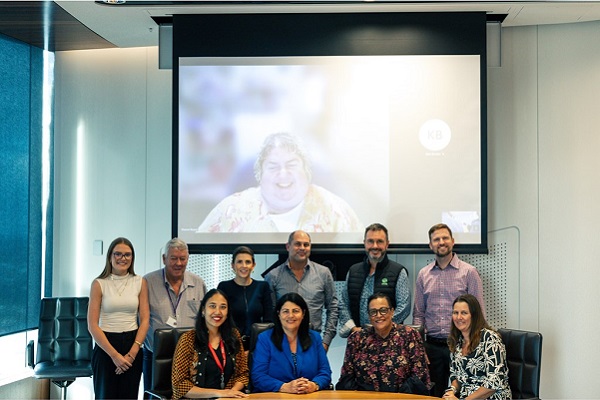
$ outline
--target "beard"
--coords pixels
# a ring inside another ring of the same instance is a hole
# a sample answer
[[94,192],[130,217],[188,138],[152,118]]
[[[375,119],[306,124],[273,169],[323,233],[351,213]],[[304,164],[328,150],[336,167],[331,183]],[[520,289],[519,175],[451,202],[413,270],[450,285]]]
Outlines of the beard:
[[382,261],[384,258],[386,253],[387,252],[383,251],[381,252],[379,257],[372,256],[371,252],[367,252],[367,256],[370,262],[378,263]]

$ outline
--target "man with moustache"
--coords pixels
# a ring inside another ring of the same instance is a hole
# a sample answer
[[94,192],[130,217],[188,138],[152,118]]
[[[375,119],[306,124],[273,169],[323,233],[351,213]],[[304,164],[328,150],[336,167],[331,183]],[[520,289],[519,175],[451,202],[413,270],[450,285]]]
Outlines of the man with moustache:
[[194,327],[201,302],[207,291],[206,285],[202,278],[186,270],[189,258],[188,246],[184,241],[178,238],[173,238],[166,243],[162,258],[164,268],[151,272],[143,277],[147,281],[150,312],[150,326],[144,344],[144,357],[143,370],[145,391],[151,389],[152,377],[152,364],[154,333],[156,329],[184,327]]
[[370,323],[368,312],[368,298],[375,293],[385,293],[392,302],[391,306],[394,310],[392,321],[397,324],[402,324],[410,312],[410,291],[408,279],[408,273],[405,267],[398,263],[388,259],[387,250],[389,245],[388,230],[383,224],[374,223],[366,227],[363,241],[366,254],[364,261],[351,266],[348,272],[345,285],[341,292],[340,309],[339,333],[341,337],[348,337],[350,333],[361,330],[363,326]]
[[448,386],[450,370],[450,355],[447,341],[452,323],[453,302],[459,295],[470,294],[476,297],[484,312],[483,290],[482,281],[476,268],[469,264],[460,260],[453,251],[454,241],[451,230],[446,224],[437,224],[429,229],[429,246],[435,256],[435,261],[421,269],[418,274],[415,289],[415,296],[413,314],[413,324],[424,326],[426,334],[425,348],[429,361],[430,378],[435,384],[432,395],[436,397],[442,397]]
[[[333,277],[330,270],[326,267],[317,263],[310,261],[311,239],[309,234],[301,230],[290,233],[286,247],[288,254],[288,258],[286,262],[276,267],[265,275],[265,279],[270,285],[277,300],[286,293],[293,292],[297,293],[307,302],[310,320],[310,328],[322,333],[323,346],[327,352],[331,342],[335,336],[338,319],[338,301]],[[322,323],[324,309],[326,313],[326,320],[324,328]]]

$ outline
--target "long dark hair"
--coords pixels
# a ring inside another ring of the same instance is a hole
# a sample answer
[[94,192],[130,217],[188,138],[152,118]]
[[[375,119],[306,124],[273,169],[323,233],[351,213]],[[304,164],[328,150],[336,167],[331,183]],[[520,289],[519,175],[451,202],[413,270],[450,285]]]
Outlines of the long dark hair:
[[[471,316],[471,322],[469,336],[469,345],[467,349],[468,354],[476,348],[480,342],[482,329],[492,329],[486,322],[479,302],[476,297],[470,294],[465,294],[457,297],[453,302],[453,306],[459,302],[463,302],[468,305]],[[452,321],[448,343],[450,351],[454,352],[458,344],[462,339],[462,334]]]
[[97,279],[101,279],[109,277],[112,273],[112,269],[111,258],[113,255],[114,248],[119,244],[123,244],[128,246],[131,250],[132,255],[131,258],[131,263],[129,267],[127,272],[131,274],[131,275],[135,275],[134,271],[135,251],[131,241],[126,238],[122,237],[118,237],[111,242],[106,253],[106,260],[104,269]]
[[224,322],[219,328],[222,339],[229,354],[236,354],[239,349],[238,334],[236,334],[237,329],[232,318],[231,318],[228,298],[224,292],[218,289],[212,289],[207,292],[202,300],[196,320],[195,328],[196,332],[196,346],[197,350],[204,352],[209,344],[208,333],[208,328],[203,313],[205,312],[206,304],[214,295],[219,294],[223,296],[227,302],[228,306],[228,312]]
[[303,351],[308,350],[312,344],[312,341],[309,332],[309,323],[310,317],[307,304],[303,297],[297,293],[293,292],[289,292],[280,297],[276,303],[273,333],[271,337],[272,342],[278,350],[283,351],[282,346],[282,342],[284,335],[283,329],[279,314],[283,305],[288,301],[300,307],[304,313],[304,315],[299,327],[298,334]]

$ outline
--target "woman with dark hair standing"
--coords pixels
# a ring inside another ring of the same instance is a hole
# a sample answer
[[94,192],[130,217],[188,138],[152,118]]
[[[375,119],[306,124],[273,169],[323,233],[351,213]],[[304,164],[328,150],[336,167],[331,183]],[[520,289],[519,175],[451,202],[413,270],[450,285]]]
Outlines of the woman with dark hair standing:
[[251,275],[256,265],[253,250],[245,246],[240,246],[234,250],[231,263],[235,276],[232,280],[220,282],[217,288],[225,292],[229,300],[231,315],[242,336],[245,351],[249,351],[249,340],[252,324],[256,322],[273,322],[273,298],[270,286],[267,282],[252,279]]
[[111,243],[106,254],[105,270],[92,282],[88,312],[88,328],[96,344],[92,356],[93,382],[96,399],[137,399],[142,369],[142,356],[140,351],[149,327],[149,315],[148,294],[145,280],[134,272],[135,251],[132,244],[128,239],[120,237]]
[[309,329],[309,313],[307,303],[298,293],[289,292],[278,299],[275,309],[274,327],[260,334],[257,341],[256,348],[253,353],[252,378],[253,387],[256,392],[280,392],[300,394],[313,392],[331,386],[331,369],[319,333]]
[[249,380],[248,373],[247,358],[242,346],[240,334],[229,316],[229,306],[226,294],[217,289],[212,289],[204,296],[196,322],[195,329],[182,334],[177,344],[173,360],[172,379],[173,399],[187,398],[248,397],[243,391]]
[[508,382],[508,372],[505,347],[500,337],[485,321],[479,302],[473,295],[465,294],[456,298],[453,303],[452,324],[448,341],[451,359],[450,368],[450,377],[451,385],[446,391],[443,398],[448,399],[491,399],[502,400],[511,398],[511,393]]

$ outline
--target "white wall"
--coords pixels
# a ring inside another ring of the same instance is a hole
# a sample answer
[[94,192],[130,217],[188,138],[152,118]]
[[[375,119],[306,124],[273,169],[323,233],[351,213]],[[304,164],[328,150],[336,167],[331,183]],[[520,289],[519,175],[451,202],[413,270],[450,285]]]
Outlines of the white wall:
[[[600,22],[502,29],[502,68],[488,68],[489,230],[494,231],[510,228],[519,232],[519,328],[541,331],[544,336],[541,398],[599,398],[594,387],[595,367],[593,361],[600,358],[600,352],[591,339],[600,326],[592,306],[600,303],[593,263],[596,216],[590,212],[600,190],[597,175],[599,162],[594,153],[600,141],[596,128],[599,124],[600,62]],[[142,273],[157,268],[159,249],[170,236],[171,190],[170,162],[171,154],[171,72],[158,70],[157,48],[68,52],[56,53],[56,71],[55,150],[56,154],[54,295],[86,294],[92,280],[103,268],[104,256],[92,255],[92,241],[103,240],[105,247],[118,235],[128,236],[137,248],[136,271]],[[424,262],[424,257],[401,256],[413,277]]]

